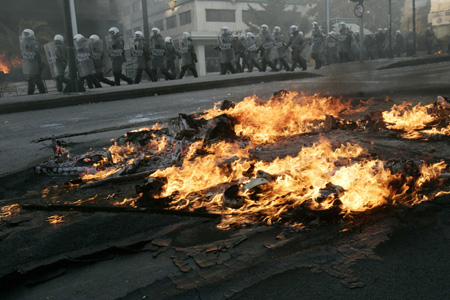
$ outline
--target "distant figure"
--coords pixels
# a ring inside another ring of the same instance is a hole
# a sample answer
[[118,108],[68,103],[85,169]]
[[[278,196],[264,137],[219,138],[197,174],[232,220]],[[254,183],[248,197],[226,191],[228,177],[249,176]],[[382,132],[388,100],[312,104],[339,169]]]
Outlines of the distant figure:
[[166,61],[168,70],[169,70],[174,78],[175,78],[179,77],[177,75],[176,58],[180,58],[180,55],[173,44],[173,41],[171,37],[165,37],[166,49]]
[[350,30],[346,27],[345,23],[341,22],[339,25],[339,31],[337,39],[338,39],[338,49],[339,59],[341,63],[345,62],[349,62],[352,61],[350,56],[352,39]]
[[257,53],[257,48],[256,41],[254,37],[252,32],[247,32],[245,38],[243,42],[245,49],[244,56],[244,60],[247,66],[248,72],[252,72],[253,70],[253,66],[255,66],[258,70],[262,69],[256,60],[258,54]]
[[302,52],[306,46],[307,45],[302,32],[299,31],[297,25],[292,25],[290,28],[291,36],[286,46],[286,48],[291,48],[292,50],[292,65],[290,71],[294,71],[297,66],[297,64],[301,66],[303,70],[307,70],[307,66],[306,61],[302,56]]
[[63,84],[64,82],[67,86],[70,82],[65,78],[64,73],[67,66],[67,59],[66,48],[64,44],[64,39],[62,35],[58,34],[54,36],[54,41],[44,45],[44,48],[52,78],[54,78],[56,82],[57,92],[63,92]]
[[375,35],[376,44],[377,50],[377,58],[385,58],[384,45],[386,38],[382,28],[378,28],[377,32]]
[[33,95],[35,91],[35,87],[37,86],[40,94],[47,93],[45,86],[41,77],[41,74],[43,70],[43,64],[40,53],[40,48],[37,42],[34,32],[30,29],[25,29],[19,39],[22,58],[22,64],[23,74],[27,76],[28,86],[28,95]]
[[280,66],[284,67],[285,70],[288,71],[290,70],[290,66],[287,62],[287,60],[289,53],[288,49],[286,49],[286,44],[283,33],[282,34],[281,29],[279,26],[275,26],[273,30],[274,42],[276,50],[277,48],[278,54],[278,58],[275,62],[275,66],[279,63]]
[[109,36],[107,38],[108,52],[111,59],[112,64],[112,68],[114,79],[115,85],[120,87],[120,81],[123,80],[129,84],[133,84],[133,80],[122,73],[122,68],[123,64],[126,60],[124,50],[124,40],[122,39],[122,35],[116,27],[111,27],[108,32],[109,32]]
[[279,58],[277,49],[275,47],[274,41],[270,31],[268,25],[262,24],[260,28],[259,41],[259,47],[258,51],[260,52],[262,60],[261,71],[265,73],[267,65],[271,68],[272,71],[279,71],[274,62]]
[[431,27],[428,27],[425,32],[425,39],[427,50],[427,54],[429,55],[433,54],[432,51],[432,46],[433,42],[436,38],[434,33]]
[[96,76],[96,71],[89,42],[89,40],[79,33],[74,36],[74,41],[78,71],[81,81],[85,81],[90,89],[94,88],[100,88],[102,87]]
[[153,75],[148,65],[150,59],[149,56],[149,48],[147,43],[144,39],[144,34],[140,31],[136,31],[132,46],[130,50],[131,56],[132,56],[136,72],[134,82],[136,84],[140,83],[142,76],[143,71],[145,71],[148,77],[151,81],[155,81],[153,79]]
[[103,71],[104,67],[103,46],[103,42],[99,37],[99,36],[94,34],[90,36],[89,41],[90,47],[92,51],[92,55],[96,72],[96,74],[95,74],[97,78],[100,82],[105,83],[111,86],[115,86],[115,82],[108,79],[104,77]]
[[157,72],[159,68],[161,73],[165,76],[165,80],[172,80],[175,78],[167,71],[166,56],[166,44],[160,32],[160,28],[154,27],[152,30],[152,35],[150,39],[150,48],[151,68],[153,76],[153,81],[158,81],[158,74]]
[[195,65],[196,62],[197,64],[197,57],[190,37],[190,33],[188,32],[184,32],[180,40],[180,46],[179,51],[181,58],[181,65],[182,65],[180,73],[179,78],[180,79],[184,77],[186,71],[189,70],[191,71],[194,77],[198,77],[197,71]]
[[234,60],[234,52],[232,46],[232,39],[231,34],[227,26],[223,26],[221,30],[221,34],[218,38],[218,45],[214,49],[219,49],[219,55],[221,70],[220,74],[225,75],[229,71],[234,74],[236,71],[232,63]]
[[399,30],[397,30],[395,35],[394,38],[394,55],[398,56],[396,57],[401,57],[404,51],[404,38],[402,32]]
[[338,62],[339,60],[337,48],[337,37],[336,32],[332,31],[328,33],[326,40],[326,61],[328,65],[330,65]]
[[407,35],[406,38],[406,56],[413,56],[415,55],[414,50],[414,35],[413,30],[409,30]]
[[324,44],[325,38],[317,22],[313,22],[312,25],[312,31],[311,35],[312,41],[312,52],[311,56],[315,61],[315,69],[319,69],[322,67],[323,61],[322,63],[322,58],[324,50]]
[[241,64],[241,59],[244,55],[245,48],[242,41],[240,39],[238,34],[234,34],[233,37],[232,41],[232,45],[234,53],[234,65],[237,72],[241,73],[243,72],[243,68]]

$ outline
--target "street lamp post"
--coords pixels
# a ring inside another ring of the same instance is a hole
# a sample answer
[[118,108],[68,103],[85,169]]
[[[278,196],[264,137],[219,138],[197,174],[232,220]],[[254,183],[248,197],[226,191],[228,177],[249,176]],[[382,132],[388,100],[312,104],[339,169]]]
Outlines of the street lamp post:
[[412,19],[413,25],[413,44],[414,42],[413,49],[413,55],[416,56],[416,13],[415,4],[415,0],[412,0],[413,12],[413,21]]
[[326,11],[327,9],[326,13],[327,17],[327,35],[330,31],[330,0],[327,0],[326,5],[327,3]]
[[69,76],[69,85],[66,87],[65,92],[85,92],[84,87],[78,82],[77,78],[76,61],[74,45],[73,36],[73,31],[70,4],[69,0],[64,0],[63,5],[64,3],[64,18],[65,28],[68,46],[68,54]]
[[389,57],[392,58],[393,58],[392,40],[392,0],[389,0]]
[[143,21],[144,36],[145,40],[149,41],[149,26],[148,15],[147,4],[147,0],[142,0]]

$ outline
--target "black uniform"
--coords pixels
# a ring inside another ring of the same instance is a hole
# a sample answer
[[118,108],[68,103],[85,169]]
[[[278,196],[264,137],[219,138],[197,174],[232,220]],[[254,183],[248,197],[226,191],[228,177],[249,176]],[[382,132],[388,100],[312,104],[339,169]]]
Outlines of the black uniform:
[[197,57],[194,48],[190,39],[189,38],[185,38],[181,40],[180,45],[179,54],[180,52],[182,66],[179,78],[180,80],[184,76],[186,71],[189,70],[191,71],[194,77],[198,77],[198,75],[197,71],[195,67],[195,63],[197,63]]
[[302,35],[301,36],[298,30],[297,30],[292,33],[292,34],[286,46],[286,48],[291,47],[292,51],[292,60],[293,62],[291,67],[291,71],[294,71],[298,63],[302,68],[302,70],[307,70],[307,66],[306,61],[302,56],[301,53],[304,48],[306,45],[306,43]]
[[169,69],[171,73],[174,78],[177,78],[177,67],[175,63],[177,57],[180,57],[180,55],[178,51],[176,49],[172,42],[166,42],[166,59],[168,71]]
[[133,80],[122,73],[122,65],[126,60],[124,50],[124,42],[122,38],[122,34],[118,33],[112,36],[112,42],[111,49],[109,49],[109,53],[112,60],[112,67],[115,85],[119,86],[121,79],[125,81],[129,84],[133,84]]
[[166,80],[172,80],[175,78],[167,71],[166,56],[166,44],[163,38],[160,34],[154,34],[150,39],[150,46],[151,68],[153,76],[153,81],[157,81],[158,77],[158,72],[157,74],[158,68],[163,75],[164,75]]
[[68,86],[69,82],[67,78],[65,78],[64,73],[67,66],[67,55],[66,48],[63,42],[56,39],[55,43],[55,47],[56,61],[59,71],[59,75],[55,77],[56,83],[57,91],[62,93],[63,89],[63,83],[67,84]]

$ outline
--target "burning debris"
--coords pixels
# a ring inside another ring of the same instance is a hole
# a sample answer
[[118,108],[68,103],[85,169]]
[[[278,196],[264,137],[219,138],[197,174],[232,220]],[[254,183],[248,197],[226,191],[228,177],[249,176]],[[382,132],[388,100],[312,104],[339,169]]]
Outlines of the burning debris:
[[[279,142],[283,139],[309,134],[318,134],[335,130],[348,130],[352,132],[364,132],[368,129],[377,132],[382,129],[399,130],[409,133],[424,129],[440,120],[439,126],[448,126],[445,99],[439,99],[435,105],[413,107],[405,102],[402,106],[394,106],[390,112],[373,112],[362,119],[353,120],[347,117],[364,112],[373,101],[361,101],[352,106],[352,101],[279,91],[267,103],[255,97],[249,97],[237,104],[225,100],[220,108],[216,107],[199,115],[181,114],[168,122],[167,127],[155,126],[151,129],[132,131],[120,138],[109,149],[95,151],[71,158],[60,142],[53,141],[54,155],[52,159],[36,168],[36,174],[83,174],[70,187],[77,192],[108,183],[117,183],[143,179],[144,183],[135,185],[134,195],[115,203],[141,207],[217,214],[222,216],[220,227],[227,228],[260,222],[301,226],[341,221],[348,215],[387,205],[412,205],[428,199],[424,194],[439,183],[439,175],[446,166],[443,162],[431,164],[411,160],[405,161],[385,161],[372,157],[367,150],[356,143],[333,143],[323,138],[309,146],[298,146],[297,153],[281,156],[274,154],[269,158],[260,158],[259,150]],[[412,128],[407,126],[405,120],[421,120]],[[123,194],[124,187],[114,198],[119,197]]]

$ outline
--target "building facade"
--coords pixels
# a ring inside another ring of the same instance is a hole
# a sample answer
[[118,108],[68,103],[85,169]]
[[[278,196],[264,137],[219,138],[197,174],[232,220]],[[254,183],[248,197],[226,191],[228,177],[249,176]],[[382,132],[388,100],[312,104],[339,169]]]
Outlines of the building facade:
[[431,4],[430,11],[428,17],[428,22],[431,23],[435,31],[437,38],[442,38],[450,36],[450,0],[431,0]]
[[[164,37],[168,36],[172,37],[175,44],[183,32],[190,32],[198,59],[197,68],[200,76],[219,71],[218,56],[217,50],[212,49],[218,44],[217,39],[221,29],[224,26],[228,26],[230,30],[244,33],[248,26],[244,23],[252,20],[252,16],[249,11],[249,5],[258,11],[263,9],[259,4],[264,4],[270,1],[255,0],[251,1],[241,0],[187,0],[169,1],[147,0],[150,27],[159,27]],[[143,27],[142,10],[142,0],[125,1],[122,5],[122,13],[121,22],[126,41],[132,37],[134,32],[138,30],[142,31]],[[291,10],[295,7],[295,11],[302,15],[306,10],[308,6],[301,1],[287,1],[287,5],[286,10]]]

